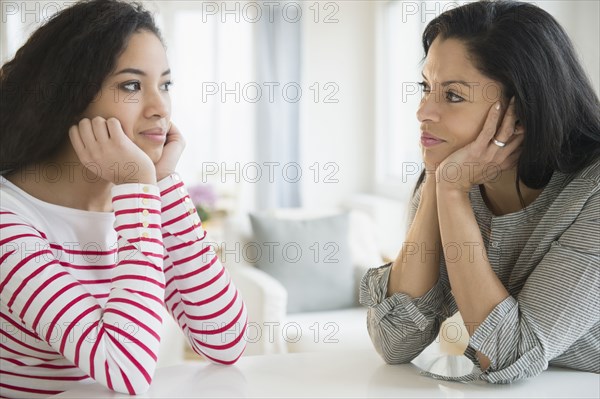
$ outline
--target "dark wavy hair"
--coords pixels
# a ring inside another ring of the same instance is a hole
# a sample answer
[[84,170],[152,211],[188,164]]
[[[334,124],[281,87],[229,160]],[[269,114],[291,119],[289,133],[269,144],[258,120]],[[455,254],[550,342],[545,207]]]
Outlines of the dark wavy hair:
[[118,56],[123,52],[131,35],[144,30],[154,33],[163,42],[162,37],[150,13],[139,4],[116,0],[84,0],[56,14],[32,34],[25,44],[17,52],[13,59],[3,65],[0,72],[0,171],[13,170],[44,161],[58,152],[68,138],[68,130],[71,125],[78,122],[79,117],[98,94],[105,78],[114,70]]
[[[429,23],[422,36],[422,43],[426,56],[434,40],[439,37],[445,39],[451,38],[460,40],[466,47],[479,72],[503,85],[502,95],[505,102],[514,96],[516,116],[525,129],[522,151],[517,168],[517,191],[519,179],[530,188],[544,188],[555,171],[573,173],[598,160],[600,153],[600,102],[578,59],[570,39],[558,22],[543,9],[528,3],[501,0],[475,2],[444,12]],[[422,174],[416,187],[424,180]]]

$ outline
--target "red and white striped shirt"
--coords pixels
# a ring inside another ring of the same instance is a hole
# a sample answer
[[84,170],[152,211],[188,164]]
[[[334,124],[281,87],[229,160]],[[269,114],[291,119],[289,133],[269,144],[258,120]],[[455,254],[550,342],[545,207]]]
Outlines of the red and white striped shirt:
[[115,186],[112,191],[113,213],[83,211],[50,204],[31,196],[1,176],[0,185],[0,397],[47,397],[93,379],[116,391],[132,394],[142,393],[148,389],[155,371],[160,341],[162,307],[166,307],[179,324],[195,350],[208,359],[218,364],[231,364],[240,357],[245,347],[244,335],[247,321],[247,313],[241,297],[210,245],[204,242],[205,233],[179,175],[173,174],[154,185],[124,184]]

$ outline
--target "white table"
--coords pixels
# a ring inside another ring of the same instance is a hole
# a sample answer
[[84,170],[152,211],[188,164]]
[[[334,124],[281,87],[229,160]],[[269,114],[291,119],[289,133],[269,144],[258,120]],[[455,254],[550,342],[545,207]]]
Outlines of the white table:
[[[203,362],[191,362],[157,370],[150,392],[135,398],[173,398],[274,397],[278,398],[297,397],[338,397],[342,398],[362,397],[487,397],[509,398],[541,397],[600,398],[600,378],[597,374],[580,372],[559,368],[551,368],[535,378],[506,385],[497,385],[480,382],[466,384],[436,380],[420,375],[420,367],[437,372],[444,368],[456,372],[465,371],[466,362],[470,363],[466,358],[424,354],[414,360],[416,364],[388,365],[372,350],[340,353],[326,352],[242,357],[234,366],[218,366]],[[90,384],[58,395],[53,398],[131,398],[130,396],[113,393],[98,384]]]

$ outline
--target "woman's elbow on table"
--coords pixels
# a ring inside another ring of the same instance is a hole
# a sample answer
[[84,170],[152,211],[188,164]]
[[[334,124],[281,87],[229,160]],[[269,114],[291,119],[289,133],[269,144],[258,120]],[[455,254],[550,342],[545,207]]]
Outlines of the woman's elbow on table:
[[402,342],[402,340],[394,339],[394,337],[379,329],[373,329],[369,326],[369,334],[374,347],[377,352],[387,364],[403,364],[411,362],[416,357],[420,354],[423,348],[418,345],[413,345],[408,342]]

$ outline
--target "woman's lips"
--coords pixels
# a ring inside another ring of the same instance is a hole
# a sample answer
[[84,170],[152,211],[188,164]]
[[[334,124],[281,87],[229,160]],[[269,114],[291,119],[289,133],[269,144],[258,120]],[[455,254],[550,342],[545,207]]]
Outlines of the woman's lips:
[[155,142],[161,143],[165,143],[164,142],[166,138],[166,134],[165,131],[161,128],[153,128],[155,129],[151,129],[140,132],[140,135],[144,136],[146,138]]
[[422,132],[420,140],[422,145],[425,147],[431,147],[442,143],[445,142],[445,141],[427,132]]

